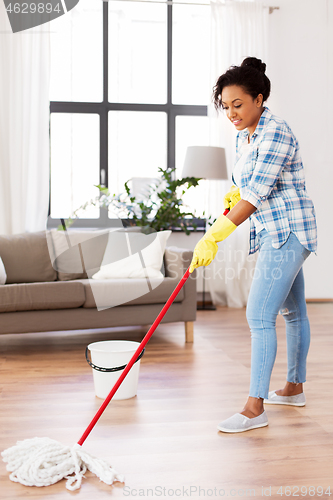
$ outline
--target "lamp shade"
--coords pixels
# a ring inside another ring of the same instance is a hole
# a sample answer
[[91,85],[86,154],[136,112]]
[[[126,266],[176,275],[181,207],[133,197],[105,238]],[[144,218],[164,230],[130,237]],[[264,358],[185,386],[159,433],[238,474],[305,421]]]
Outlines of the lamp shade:
[[182,177],[194,177],[208,179],[217,179],[226,180],[228,179],[226,162],[225,148],[206,146],[188,146],[182,173]]

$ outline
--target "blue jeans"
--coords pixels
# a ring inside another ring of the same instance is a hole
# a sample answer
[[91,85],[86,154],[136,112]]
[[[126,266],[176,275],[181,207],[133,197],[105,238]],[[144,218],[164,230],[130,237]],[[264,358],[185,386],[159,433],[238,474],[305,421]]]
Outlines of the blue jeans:
[[251,333],[251,378],[249,396],[257,398],[268,398],[270,378],[276,356],[277,347],[276,326],[276,319],[280,310],[286,324],[287,350],[287,360],[288,364],[287,381],[294,383],[302,383],[306,381],[306,360],[310,342],[310,328],[307,314],[304,290],[304,281],[302,265],[310,253],[299,241],[294,233],[290,233],[286,242],[278,249],[273,248],[271,236],[264,230],[259,233],[260,244],[259,253],[247,305],[247,318]]

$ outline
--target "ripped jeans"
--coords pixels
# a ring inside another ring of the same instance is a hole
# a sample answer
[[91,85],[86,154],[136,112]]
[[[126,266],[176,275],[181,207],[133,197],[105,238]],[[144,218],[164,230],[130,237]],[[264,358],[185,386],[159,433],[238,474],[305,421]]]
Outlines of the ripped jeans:
[[273,248],[271,236],[266,230],[262,230],[258,235],[260,242],[260,248],[249,296],[246,311],[248,323],[251,331],[251,378],[249,396],[257,398],[268,398],[270,379],[277,352],[276,322],[277,314],[281,312],[286,324],[287,350],[287,381],[294,383],[302,383],[306,381],[306,362],[310,341],[310,328],[307,314],[304,289],[304,281],[302,265],[310,253],[299,241],[294,233],[290,233],[286,242],[278,249]]

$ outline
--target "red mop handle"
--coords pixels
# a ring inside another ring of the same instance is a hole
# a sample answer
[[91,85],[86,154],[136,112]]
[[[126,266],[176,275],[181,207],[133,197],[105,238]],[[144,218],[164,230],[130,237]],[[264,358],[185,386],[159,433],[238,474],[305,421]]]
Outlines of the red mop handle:
[[181,289],[184,285],[188,278],[190,273],[188,268],[173,292],[143,339],[139,346],[126,366],[126,367],[119,377],[116,383],[104,401],[94,417],[78,442],[78,444],[82,446],[99,419],[111,400],[133,365],[153,334],[159,324]]
[[223,212],[224,217],[225,216],[229,213],[230,209],[228,208],[224,210],[226,211]]

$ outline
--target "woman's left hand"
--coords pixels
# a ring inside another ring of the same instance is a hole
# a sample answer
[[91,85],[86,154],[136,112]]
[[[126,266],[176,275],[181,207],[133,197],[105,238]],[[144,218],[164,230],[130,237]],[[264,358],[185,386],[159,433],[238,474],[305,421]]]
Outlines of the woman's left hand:
[[241,199],[240,193],[240,189],[234,185],[233,184],[230,190],[224,197],[223,204],[224,202],[224,209],[228,209],[231,210]]

